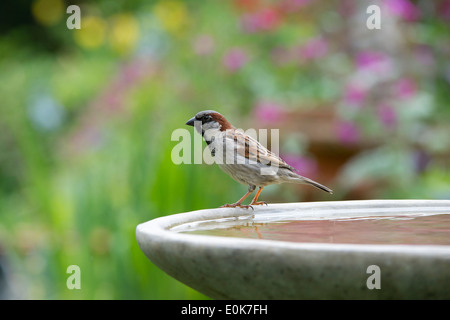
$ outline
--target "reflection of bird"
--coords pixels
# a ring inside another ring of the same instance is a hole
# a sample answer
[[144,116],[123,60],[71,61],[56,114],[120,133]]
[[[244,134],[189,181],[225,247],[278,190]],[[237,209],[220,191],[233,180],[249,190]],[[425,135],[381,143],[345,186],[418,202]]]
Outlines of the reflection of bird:
[[[244,196],[235,203],[222,205],[222,207],[239,207],[248,208],[254,205],[261,205],[266,203],[257,200],[263,188],[268,185],[287,182],[309,184],[332,194],[332,190],[312,180],[297,174],[294,168],[289,165],[276,155],[267,149],[254,139],[235,129],[222,115],[215,111],[208,110],[199,112],[193,118],[186,122],[187,125],[194,126],[199,133],[201,134],[208,145],[215,160],[219,167],[237,181],[241,183],[249,186],[248,191]],[[242,205],[242,203],[256,188],[256,186],[260,187],[250,205]]]

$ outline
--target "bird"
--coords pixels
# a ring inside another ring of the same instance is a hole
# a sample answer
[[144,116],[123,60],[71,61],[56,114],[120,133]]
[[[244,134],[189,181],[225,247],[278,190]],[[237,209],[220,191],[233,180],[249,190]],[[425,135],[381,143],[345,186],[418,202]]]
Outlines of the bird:
[[[257,201],[264,187],[274,184],[289,183],[309,184],[331,194],[334,192],[331,189],[317,182],[298,174],[296,169],[291,166],[274,153],[270,151],[255,139],[234,127],[223,115],[216,111],[212,110],[199,111],[194,117],[186,121],[186,125],[193,126],[196,130],[201,135],[208,146],[215,161],[223,171],[229,175],[235,180],[243,184],[248,186],[248,192],[235,203],[222,205],[220,208],[232,207],[249,208],[253,209],[253,205],[268,205],[263,201]],[[242,204],[245,199],[256,190],[258,186],[258,191],[249,205]]]

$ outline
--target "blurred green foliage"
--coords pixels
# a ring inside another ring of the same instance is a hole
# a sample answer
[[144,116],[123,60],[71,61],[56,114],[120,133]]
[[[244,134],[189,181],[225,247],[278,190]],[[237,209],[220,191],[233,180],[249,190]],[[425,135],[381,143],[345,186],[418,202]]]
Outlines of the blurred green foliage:
[[[384,197],[449,198],[448,148],[449,90],[450,72],[448,38],[449,12],[436,16],[440,6],[448,6],[448,1],[439,2],[431,14],[424,1],[397,1],[412,4],[396,14],[403,24],[401,34],[418,31],[417,52],[428,65],[414,69],[410,60],[406,67],[413,82],[394,82],[403,77],[399,69],[381,85],[400,86],[398,95],[381,102],[372,97],[363,103],[373,107],[361,107],[361,98],[382,89],[366,87],[360,96],[348,88],[355,77],[385,58],[373,55],[358,62],[356,38],[348,38],[346,21],[352,16],[365,15],[365,10],[352,1],[337,3],[305,1],[122,1],[76,2],[82,11],[82,30],[68,30],[65,24],[67,3],[61,0],[36,0],[31,2],[19,1],[2,8],[0,50],[0,253],[7,258],[11,297],[38,299],[194,299],[205,297],[164,274],[143,255],[135,240],[135,225],[160,216],[217,206],[239,198],[247,189],[224,175],[215,165],[175,165],[171,160],[171,133],[201,109],[216,109],[241,125],[253,116],[259,101],[270,101],[290,111],[303,108],[299,101],[317,104],[332,103],[343,122],[352,124],[340,136],[343,144],[367,137],[382,140],[381,146],[356,157],[335,180],[344,189],[368,178],[384,178],[391,183],[384,190]],[[74,264],[81,267],[81,290],[66,289],[67,267]],[[393,107],[377,109],[378,104],[402,101],[409,108]],[[392,55],[390,62],[397,63],[404,57]],[[364,52],[374,52],[369,46]]]

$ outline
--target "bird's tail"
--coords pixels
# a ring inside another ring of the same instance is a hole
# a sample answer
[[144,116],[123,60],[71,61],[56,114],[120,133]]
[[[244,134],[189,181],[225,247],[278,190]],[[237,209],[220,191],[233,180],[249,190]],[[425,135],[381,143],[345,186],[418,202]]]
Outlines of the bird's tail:
[[333,194],[333,191],[329,188],[323,185],[308,178],[301,176],[299,176],[294,179],[290,180],[293,182],[309,184],[313,186],[331,194]]

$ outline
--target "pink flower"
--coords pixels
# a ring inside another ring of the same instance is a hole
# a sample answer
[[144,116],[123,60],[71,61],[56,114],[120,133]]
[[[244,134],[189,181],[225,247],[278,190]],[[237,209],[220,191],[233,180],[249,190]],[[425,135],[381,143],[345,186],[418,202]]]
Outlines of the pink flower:
[[387,104],[380,104],[382,105],[378,106],[377,112],[379,120],[386,128],[391,129],[397,124],[397,114],[394,108],[391,106]]
[[299,52],[301,58],[305,60],[312,60],[320,58],[324,56],[328,51],[328,44],[326,40],[323,38],[319,37],[310,40],[304,45],[300,47]]
[[357,54],[356,59],[356,64],[358,68],[362,68],[372,66],[370,65],[375,64],[383,60],[384,56],[384,55],[379,52],[373,51],[362,51]]
[[363,104],[365,100],[367,95],[367,91],[365,89],[361,88],[356,85],[352,84],[350,84],[345,88],[344,97],[344,101],[349,104],[359,107]]
[[297,170],[302,175],[308,176],[309,177],[313,177],[317,175],[317,164],[315,160],[311,158],[293,154],[282,154],[281,157],[284,161]]
[[348,121],[341,121],[343,122],[339,122],[336,129],[338,138],[343,144],[353,144],[359,141],[360,137],[359,130],[356,125],[352,122]]
[[400,98],[409,98],[415,95],[417,90],[416,84],[412,79],[408,78],[402,78],[396,83],[394,88],[396,96]]
[[253,111],[258,122],[267,124],[274,123],[278,123],[283,120],[285,115],[285,111],[283,107],[277,104],[271,102],[265,101],[257,102],[253,110]]
[[237,48],[231,48],[225,55],[223,59],[223,65],[230,71],[235,72],[242,68],[248,61],[248,57],[246,53],[243,49]]
[[440,16],[444,18],[444,20],[450,20],[450,0],[446,0],[441,3],[440,4],[437,12],[441,15]]
[[257,12],[243,15],[241,21],[242,28],[245,32],[250,33],[275,30],[281,23],[281,16],[279,12],[273,8],[265,8]]
[[365,70],[372,71],[376,73],[380,73],[388,71],[391,67],[391,60],[388,56],[383,53],[375,51],[362,51],[357,54],[355,59],[356,67],[361,70]]
[[394,15],[398,16],[402,18],[407,21],[415,21],[419,19],[420,17],[420,12],[418,8],[408,0],[384,0],[384,3],[388,10],[390,12]]
[[206,56],[211,54],[214,50],[214,40],[211,36],[207,35],[201,35],[197,37],[196,37],[193,43],[193,48],[195,53],[200,56]]

